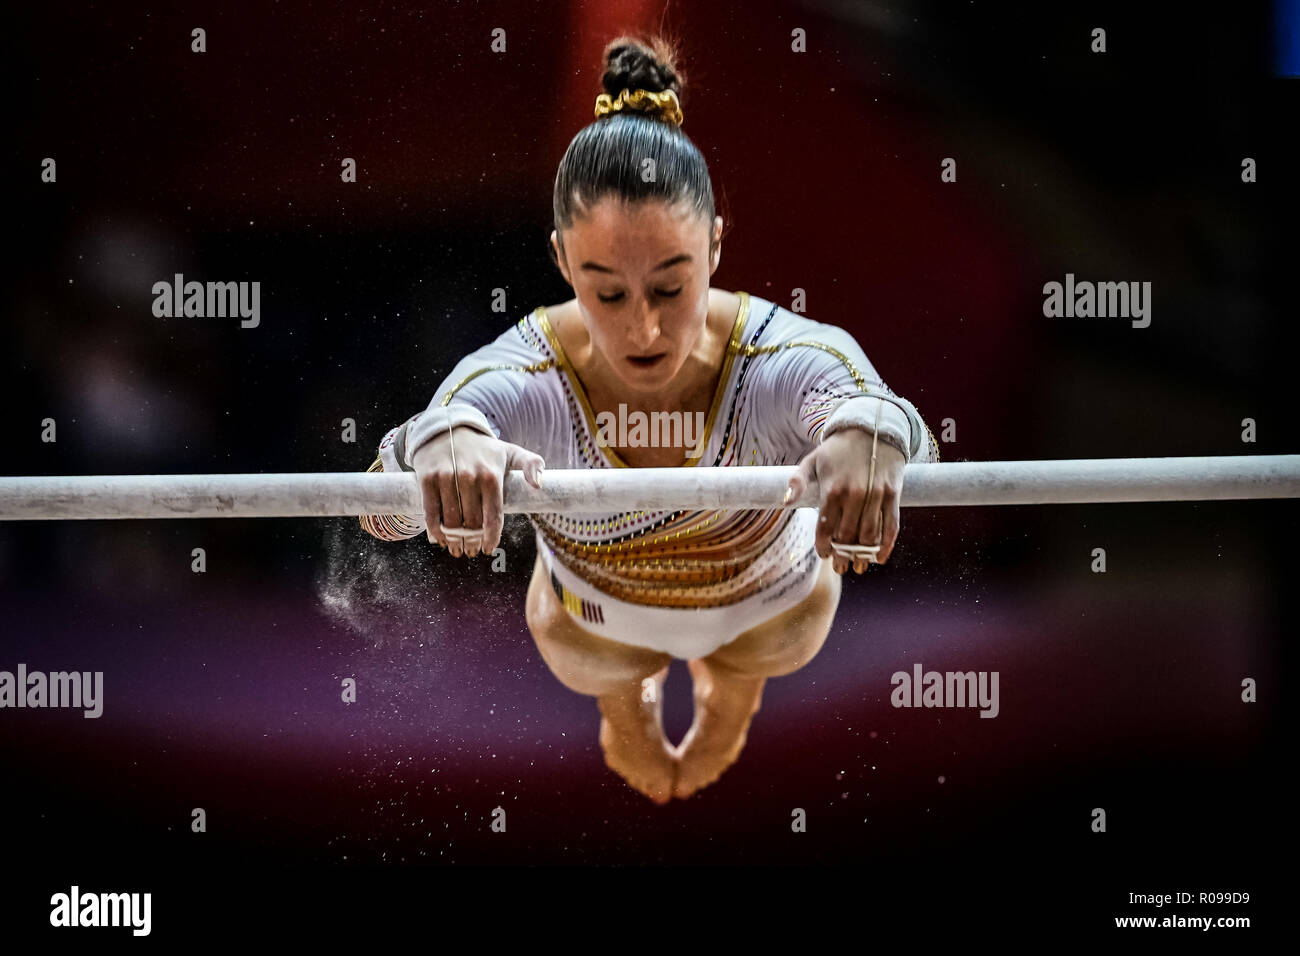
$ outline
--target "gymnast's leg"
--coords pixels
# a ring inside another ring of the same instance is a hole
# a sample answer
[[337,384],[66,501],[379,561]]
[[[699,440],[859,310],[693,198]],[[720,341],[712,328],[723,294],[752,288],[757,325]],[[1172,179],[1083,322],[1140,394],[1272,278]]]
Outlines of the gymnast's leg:
[[745,743],[750,722],[760,705],[762,690],[767,678],[789,674],[806,665],[821,649],[829,632],[840,597],[842,580],[827,560],[821,566],[814,590],[798,605],[744,633],[706,657],[687,662],[694,681],[695,719],[677,751],[680,761],[673,795],[684,798],[715,781],[738,757]]
[[[676,755],[664,736],[662,721],[663,682],[672,656],[667,654],[612,641],[581,629],[563,607],[551,586],[549,576],[540,557],[536,561],[526,601],[526,621],[541,655],[553,674],[569,689],[596,698],[601,715],[600,743],[608,766],[622,776],[630,786],[661,804],[671,800],[677,765]],[[654,680],[653,694],[643,693],[647,677]]]

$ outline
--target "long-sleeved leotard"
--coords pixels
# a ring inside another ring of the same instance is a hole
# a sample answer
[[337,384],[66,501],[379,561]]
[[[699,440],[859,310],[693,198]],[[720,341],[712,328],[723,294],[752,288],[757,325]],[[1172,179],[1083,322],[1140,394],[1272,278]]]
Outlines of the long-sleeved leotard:
[[[812,591],[822,562],[814,547],[816,508],[756,511],[642,511],[572,515],[530,514],[538,549],[559,599],[583,628],[616,641],[661,650],[683,659],[704,656],[755,626],[797,604]],[[793,314],[771,302],[742,292],[717,388],[705,421],[701,454],[680,467],[795,464],[825,437],[847,426],[874,427],[879,412],[879,440],[896,446],[912,462],[938,461],[938,445],[912,404],[894,394],[881,380],[855,340],[842,329]],[[540,454],[549,468],[627,468],[608,440],[600,442],[601,427],[543,309],[539,307],[495,340],[457,363],[427,409],[386,434],[371,470],[411,470],[414,451],[452,425],[467,425]],[[363,517],[362,526],[377,537],[395,541],[425,532],[423,515]]]

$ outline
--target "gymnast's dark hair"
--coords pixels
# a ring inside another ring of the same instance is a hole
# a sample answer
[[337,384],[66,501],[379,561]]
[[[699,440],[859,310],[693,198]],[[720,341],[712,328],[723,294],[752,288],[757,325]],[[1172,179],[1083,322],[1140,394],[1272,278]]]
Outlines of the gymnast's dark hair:
[[[554,226],[557,231],[570,227],[576,217],[604,198],[613,197],[626,201],[665,200],[673,204],[686,200],[711,226],[715,215],[714,194],[705,158],[679,127],[648,114],[625,109],[601,117],[577,132],[560,162],[555,181],[553,197]],[[624,36],[612,40],[604,50],[602,85],[605,92],[616,99],[623,90],[672,91],[681,99],[684,80],[676,68],[674,50],[665,40],[656,37],[646,41]],[[642,174],[644,160],[653,159],[655,174],[649,181]]]

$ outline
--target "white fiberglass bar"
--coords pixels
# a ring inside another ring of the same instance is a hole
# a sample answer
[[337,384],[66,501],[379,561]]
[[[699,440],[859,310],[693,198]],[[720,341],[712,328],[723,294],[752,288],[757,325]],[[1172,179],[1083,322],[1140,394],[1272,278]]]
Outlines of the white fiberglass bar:
[[[317,517],[423,513],[420,492],[413,473],[325,473],[30,477],[0,477],[0,520],[116,519],[236,517]],[[907,465],[902,496],[903,506],[1014,505],[1300,497],[1300,455],[1281,455],[944,463]],[[572,513],[675,509],[763,509],[779,507],[794,466],[647,468],[545,471],[541,490],[531,488],[517,471],[508,474],[504,488],[507,513],[544,512]],[[817,506],[817,489],[809,489],[793,506]]]

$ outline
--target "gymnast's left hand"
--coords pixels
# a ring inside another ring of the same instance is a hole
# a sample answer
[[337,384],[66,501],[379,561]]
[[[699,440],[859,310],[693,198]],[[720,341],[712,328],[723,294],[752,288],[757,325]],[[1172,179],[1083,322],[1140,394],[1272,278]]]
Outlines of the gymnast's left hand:
[[828,437],[801,460],[798,470],[790,482],[790,500],[797,500],[807,485],[815,483],[819,490],[820,502],[815,544],[817,553],[824,559],[831,559],[835,573],[844,574],[852,563],[855,573],[861,574],[871,564],[866,557],[851,560],[831,552],[831,541],[848,544],[881,545],[876,561],[884,564],[892,552],[900,524],[900,502],[907,459],[892,445],[880,440],[876,448],[877,461],[872,486],[868,488],[873,436],[867,429],[853,427],[843,429]]

